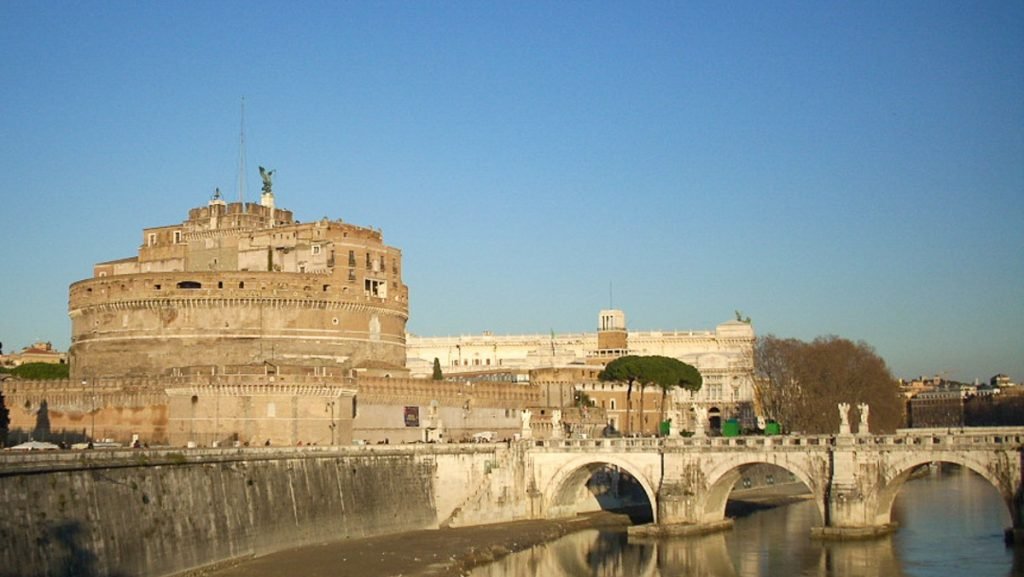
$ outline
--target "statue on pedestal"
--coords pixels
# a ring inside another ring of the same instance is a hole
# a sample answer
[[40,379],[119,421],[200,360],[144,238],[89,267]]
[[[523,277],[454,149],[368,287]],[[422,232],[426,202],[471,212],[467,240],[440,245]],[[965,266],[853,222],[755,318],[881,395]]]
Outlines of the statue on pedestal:
[[695,419],[694,436],[697,437],[705,437],[708,419],[708,408],[703,406],[695,405],[693,406]]
[[521,438],[526,439],[532,438],[532,430],[530,424],[533,412],[528,409],[521,410]]
[[275,171],[276,170],[267,170],[263,167],[259,165],[259,171],[263,184],[262,191],[265,193],[272,193],[272,177]]
[[838,408],[841,421],[839,435],[847,435],[851,433],[848,415],[850,404],[844,402],[838,404]]
[[868,404],[864,403],[859,403],[858,407],[860,414],[860,421],[858,430],[858,434],[865,435],[870,434],[868,420],[870,408]]
[[552,429],[551,434],[551,438],[556,439],[561,439],[563,436],[563,428],[561,420],[562,412],[559,408],[552,411],[551,423]]

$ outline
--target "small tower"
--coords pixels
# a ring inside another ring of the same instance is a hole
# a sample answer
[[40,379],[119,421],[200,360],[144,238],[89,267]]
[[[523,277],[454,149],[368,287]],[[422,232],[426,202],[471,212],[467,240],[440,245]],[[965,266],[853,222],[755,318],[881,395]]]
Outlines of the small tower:
[[598,345],[598,353],[604,356],[620,356],[626,354],[628,347],[628,332],[627,332],[624,312],[616,309],[600,310],[599,317],[599,326],[597,335]]

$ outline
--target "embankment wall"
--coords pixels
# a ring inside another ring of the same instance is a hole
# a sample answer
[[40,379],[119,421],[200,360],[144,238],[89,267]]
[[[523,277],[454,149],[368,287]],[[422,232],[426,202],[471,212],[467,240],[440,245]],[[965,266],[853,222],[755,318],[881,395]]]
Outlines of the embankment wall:
[[0,455],[0,554],[0,576],[69,575],[163,576],[230,559],[334,540],[437,527],[454,515],[473,488],[487,485],[495,463],[507,461],[505,445],[422,446],[407,446],[215,449],[180,451],[136,450],[104,450]]

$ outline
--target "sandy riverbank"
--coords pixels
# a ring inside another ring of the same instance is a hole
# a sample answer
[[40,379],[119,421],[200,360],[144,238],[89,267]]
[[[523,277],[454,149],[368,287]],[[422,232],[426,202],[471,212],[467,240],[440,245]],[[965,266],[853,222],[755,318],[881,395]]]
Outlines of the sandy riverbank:
[[[561,536],[588,528],[612,527],[625,528],[634,522],[624,513],[601,512],[569,519],[529,521],[461,528],[418,531],[375,537],[338,541],[283,551],[257,558],[247,558],[214,568],[196,570],[179,577],[273,577],[284,575],[299,577],[461,577],[474,567],[485,564],[511,553],[549,542]],[[754,511],[808,498],[804,486],[797,484],[769,489],[737,491],[727,510],[727,517],[738,517],[750,514]]]
[[376,537],[340,541],[288,550],[257,558],[242,559],[228,566],[189,572],[188,577],[273,577],[284,575],[299,577],[337,577],[341,576],[380,577],[458,577],[466,574],[471,568],[487,563],[511,553],[551,541],[563,535],[591,527],[625,527],[631,523],[627,515],[606,512],[562,520],[526,521],[494,525],[410,532]]

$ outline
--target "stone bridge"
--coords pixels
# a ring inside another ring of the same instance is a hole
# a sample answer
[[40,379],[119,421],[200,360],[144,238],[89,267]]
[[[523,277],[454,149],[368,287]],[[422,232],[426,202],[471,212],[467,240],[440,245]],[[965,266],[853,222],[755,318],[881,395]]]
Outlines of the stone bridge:
[[787,470],[808,488],[824,522],[816,531],[825,536],[865,536],[889,531],[893,499],[917,466],[932,462],[951,462],[971,469],[992,484],[1005,503],[1015,530],[1021,528],[1021,467],[1024,428],[902,431],[894,435],[810,436],[529,440],[496,444],[217,448],[180,448],[0,453],[0,526],[0,575],[59,575],[64,567],[86,567],[82,574],[162,576],[242,557],[340,539],[443,527],[562,517],[602,505],[587,482],[626,472],[645,495],[656,521],[636,532],[684,534],[726,528],[725,504],[737,481],[755,464],[772,464]]
[[1021,527],[1023,428],[980,428],[976,429],[933,430],[907,429],[892,435],[721,437],[663,439],[654,438],[532,441],[526,453],[534,515],[554,518],[574,513],[575,496],[594,471],[610,466],[630,474],[644,490],[653,510],[656,533],[682,533],[714,529],[728,524],[724,512],[729,495],[747,467],[758,464],[773,464],[790,472],[808,488],[824,522],[815,532],[821,535],[841,537],[879,534],[892,530],[891,511],[896,494],[918,466],[933,462],[953,463],[973,470],[995,487],[1008,509],[1015,530]]

